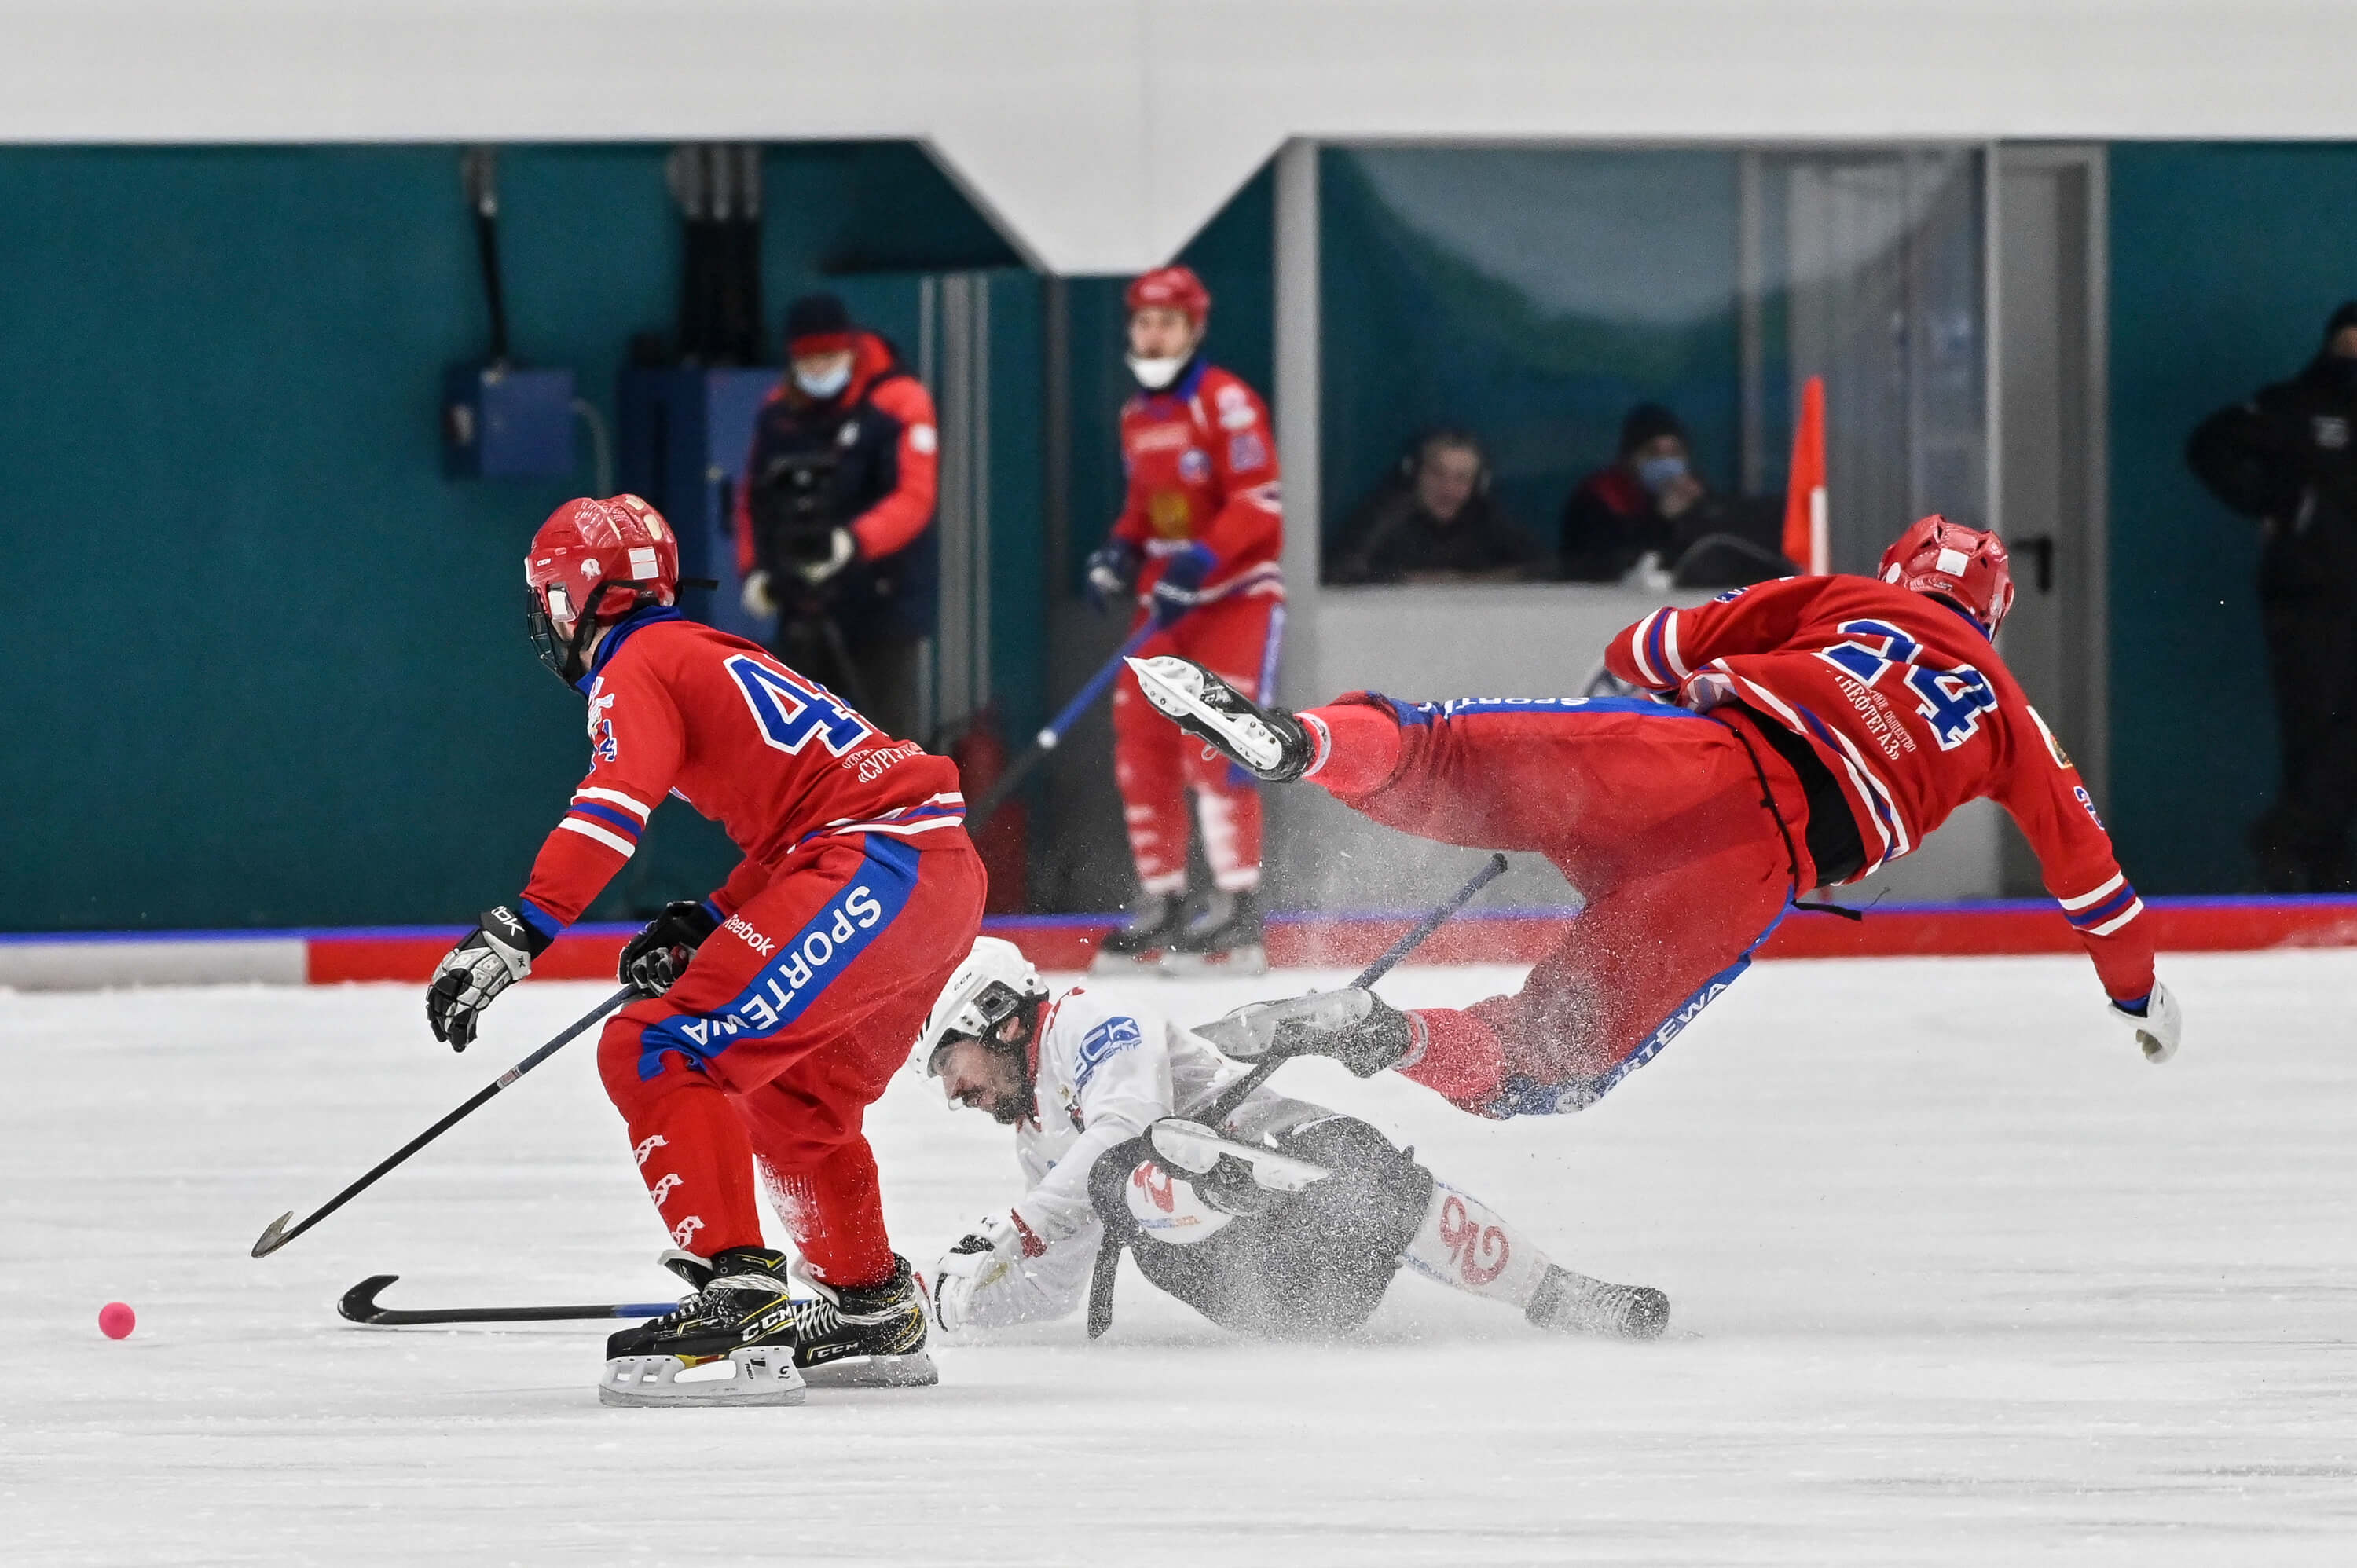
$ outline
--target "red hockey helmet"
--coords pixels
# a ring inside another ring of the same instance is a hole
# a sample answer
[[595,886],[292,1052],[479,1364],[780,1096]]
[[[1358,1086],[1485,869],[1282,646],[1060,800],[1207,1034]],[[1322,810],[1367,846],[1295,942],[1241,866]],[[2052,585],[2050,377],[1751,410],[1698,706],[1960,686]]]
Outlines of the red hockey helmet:
[[1125,292],[1125,306],[1131,314],[1152,306],[1178,309],[1199,326],[1208,317],[1212,297],[1200,278],[1189,266],[1175,264],[1146,272],[1134,280]]
[[1916,521],[1882,555],[1880,575],[1885,582],[1946,599],[1972,617],[1993,639],[2013,603],[2015,593],[2007,549],[1997,534],[1955,523],[1936,513]]
[[655,509],[636,495],[625,494],[604,499],[583,498],[564,504],[545,521],[533,537],[526,561],[530,629],[543,663],[570,683],[584,671],[583,654],[597,626],[618,620],[645,605],[673,605],[679,585],[679,546],[671,527]]

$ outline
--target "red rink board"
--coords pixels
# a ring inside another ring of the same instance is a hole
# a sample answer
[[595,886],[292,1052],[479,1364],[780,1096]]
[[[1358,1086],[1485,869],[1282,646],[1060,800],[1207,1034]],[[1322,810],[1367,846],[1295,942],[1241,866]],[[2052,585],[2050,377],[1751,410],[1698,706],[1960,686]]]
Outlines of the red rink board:
[[[1881,906],[1858,923],[1809,911],[1790,914],[1761,952],[1769,960],[1853,957],[2070,954],[2083,950],[2075,934],[2051,901],[2028,900],[1951,905]],[[2357,899],[2319,897],[2150,899],[2146,902],[2157,945],[2162,951],[2222,951],[2357,946]],[[398,929],[307,933],[307,972],[312,983],[368,981],[425,982],[441,955],[465,933],[460,929]],[[1569,910],[1547,909],[1464,914],[1435,933],[1414,956],[1424,964],[1532,963],[1560,940],[1574,918]],[[1271,961],[1281,967],[1359,967],[1370,961],[1413,926],[1410,915],[1276,916],[1267,929]],[[1006,917],[985,921],[988,931],[1013,940],[1042,969],[1082,970],[1115,922],[1112,917]],[[581,926],[565,934],[534,965],[534,978],[590,980],[612,978],[619,950],[636,927]]]

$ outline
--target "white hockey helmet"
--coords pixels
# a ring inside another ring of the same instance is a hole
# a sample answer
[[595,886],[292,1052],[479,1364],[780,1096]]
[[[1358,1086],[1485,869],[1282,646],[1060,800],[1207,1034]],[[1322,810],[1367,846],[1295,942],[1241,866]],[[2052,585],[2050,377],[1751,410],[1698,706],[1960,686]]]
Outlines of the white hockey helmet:
[[1049,987],[1015,943],[988,936],[977,938],[966,960],[957,968],[932,1006],[917,1042],[914,1060],[930,1077],[936,1076],[932,1060],[945,1040],[955,1036],[986,1038],[1010,1016],[1048,998]]

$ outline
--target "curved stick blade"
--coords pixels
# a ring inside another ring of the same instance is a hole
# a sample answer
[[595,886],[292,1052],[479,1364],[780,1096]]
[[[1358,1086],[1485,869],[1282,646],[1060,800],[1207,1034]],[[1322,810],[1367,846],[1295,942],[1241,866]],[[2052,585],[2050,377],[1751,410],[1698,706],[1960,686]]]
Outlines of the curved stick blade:
[[340,1316],[351,1322],[367,1324],[378,1322],[384,1310],[376,1305],[376,1297],[398,1279],[397,1275],[384,1274],[369,1277],[348,1290],[339,1300],[338,1310]]
[[271,1222],[252,1248],[251,1256],[257,1259],[266,1256],[285,1244],[289,1238],[288,1232],[296,1216],[293,1211],[289,1211]]

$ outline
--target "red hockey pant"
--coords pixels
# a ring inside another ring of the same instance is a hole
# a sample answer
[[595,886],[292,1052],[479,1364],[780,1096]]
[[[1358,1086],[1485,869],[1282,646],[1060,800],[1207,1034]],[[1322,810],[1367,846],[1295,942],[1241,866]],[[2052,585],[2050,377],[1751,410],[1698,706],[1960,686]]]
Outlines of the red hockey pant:
[[[1185,889],[1189,837],[1185,792],[1194,789],[1208,863],[1218,888],[1235,892],[1258,886],[1264,827],[1256,782],[1184,734],[1145,701],[1134,675],[1125,666],[1114,686],[1112,702],[1116,779],[1139,885],[1147,893],[1176,894]],[[1273,701],[1284,614],[1283,598],[1272,594],[1240,593],[1200,607],[1143,645],[1138,658],[1177,654],[1202,664],[1255,700]]]
[[930,1006],[978,934],[985,884],[981,864],[962,828],[947,827],[913,839],[878,833],[814,840],[792,852],[766,887],[702,945],[680,980],[663,997],[632,1003],[606,1025],[598,1058],[605,1087],[625,1119],[640,1173],[674,1244],[701,1255],[763,1241],[753,1187],[756,1164],[803,1261],[820,1280],[848,1288],[882,1283],[894,1273],[873,1156],[861,1131],[864,1113],[907,1059]]
[[[1802,832],[1806,818],[1802,784],[1738,708],[1706,716],[1631,699],[1477,701],[1417,705],[1360,693],[1308,714],[1331,737],[1312,778],[1370,819],[1428,839],[1481,848],[1540,852],[1559,868],[1587,901],[1556,948],[1534,966],[1520,992],[1462,1009],[1424,1009],[1413,1015],[1424,1048],[1403,1071],[1470,1112],[1499,1117],[1582,1109],[1659,1051],[1740,973],[1785,910],[1795,888],[1814,885]],[[1792,832],[1791,847],[1763,800],[1762,773]]]

